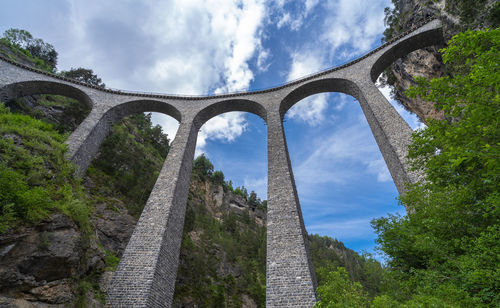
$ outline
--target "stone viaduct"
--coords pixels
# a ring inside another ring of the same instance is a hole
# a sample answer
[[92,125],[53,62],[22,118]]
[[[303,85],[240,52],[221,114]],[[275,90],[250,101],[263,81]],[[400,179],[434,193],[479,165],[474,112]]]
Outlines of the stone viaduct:
[[322,92],[340,92],[353,96],[360,104],[400,195],[404,191],[405,183],[412,183],[419,177],[407,169],[407,146],[410,142],[412,130],[376,87],[374,83],[382,71],[395,60],[417,49],[442,43],[441,21],[428,20],[361,57],[347,64],[315,74],[281,86],[260,91],[200,97],[165,95],[128,92],[96,87],[31,68],[0,57],[0,99],[4,101],[33,94],[58,94],[74,98],[91,107],[91,113],[68,138],[69,158],[76,164],[78,175],[84,174],[114,122],[130,114],[142,112],[160,112],[171,116],[180,122],[179,128],[155,185],[114,275],[107,295],[109,305],[115,307],[171,307],[174,290],[192,165],[198,131],[206,121],[222,113],[233,111],[251,112],[261,117],[267,123],[268,143],[268,197],[266,295],[266,307],[312,307],[316,300],[316,279],[308,249],[307,238],[283,129],[283,118],[288,109],[303,98]]

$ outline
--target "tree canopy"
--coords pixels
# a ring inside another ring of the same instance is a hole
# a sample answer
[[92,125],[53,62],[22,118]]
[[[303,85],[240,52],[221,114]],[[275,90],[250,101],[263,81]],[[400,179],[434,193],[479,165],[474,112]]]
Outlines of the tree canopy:
[[371,222],[379,236],[378,240],[379,248],[389,256],[388,263],[396,279],[405,291],[393,295],[401,300],[407,300],[420,294],[457,306],[484,305],[499,305],[500,265],[500,191],[500,101],[499,97],[500,75],[500,29],[480,31],[467,31],[454,37],[444,51],[443,58],[451,75],[431,80],[417,78],[418,86],[408,92],[411,97],[419,96],[426,100],[435,101],[437,107],[445,111],[446,120],[431,120],[427,128],[413,133],[413,143],[408,150],[412,168],[425,173],[426,179],[410,187],[409,191],[399,199],[401,203],[412,209],[406,217],[391,215]]
[[63,76],[69,78],[86,83],[92,85],[100,87],[105,87],[105,85],[99,77],[95,74],[94,73],[92,69],[88,69],[80,67],[78,68],[72,68],[68,71],[62,71],[61,74]]
[[3,39],[15,47],[24,49],[28,51],[33,57],[39,58],[46,62],[50,67],[54,72],[57,65],[57,60],[58,54],[52,45],[43,41],[42,39],[34,38],[31,33],[25,30],[12,28],[4,31]]

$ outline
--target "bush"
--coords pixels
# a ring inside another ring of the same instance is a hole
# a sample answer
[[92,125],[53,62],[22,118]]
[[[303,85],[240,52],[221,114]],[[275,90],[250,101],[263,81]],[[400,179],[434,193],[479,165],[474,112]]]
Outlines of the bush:
[[88,218],[91,211],[80,184],[73,176],[74,166],[64,158],[67,148],[63,143],[64,137],[56,132],[51,125],[24,115],[13,114],[0,103],[0,163],[0,232],[4,232],[19,223],[35,223],[48,216],[51,211],[56,208],[73,218],[83,230],[88,228]]

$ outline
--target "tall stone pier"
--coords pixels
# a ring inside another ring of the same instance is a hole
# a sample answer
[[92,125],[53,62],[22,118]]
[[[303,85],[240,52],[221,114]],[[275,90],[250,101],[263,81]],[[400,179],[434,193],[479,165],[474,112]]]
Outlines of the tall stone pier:
[[344,65],[311,75],[281,86],[260,91],[199,97],[138,93],[100,88],[31,68],[0,56],[0,100],[7,101],[32,94],[57,94],[74,98],[91,107],[91,112],[67,140],[69,148],[68,156],[77,166],[77,175],[84,174],[114,122],[130,114],[142,112],[160,112],[173,117],[180,122],[180,126],[160,174],[114,275],[107,296],[107,302],[110,307],[171,307],[173,297],[192,165],[198,131],[206,121],[222,113],[233,111],[251,112],[261,117],[268,124],[268,207],[267,238],[266,307],[312,307],[316,301],[316,279],[309,252],[307,237],[283,129],[283,118],[288,109],[305,97],[324,92],[340,92],[353,96],[360,104],[399,193],[404,193],[405,184],[414,182],[419,177],[407,168],[407,147],[411,140],[411,129],[374,85],[375,81],[385,68],[400,57],[421,48],[442,43],[441,21],[432,19],[395,38],[358,59]]

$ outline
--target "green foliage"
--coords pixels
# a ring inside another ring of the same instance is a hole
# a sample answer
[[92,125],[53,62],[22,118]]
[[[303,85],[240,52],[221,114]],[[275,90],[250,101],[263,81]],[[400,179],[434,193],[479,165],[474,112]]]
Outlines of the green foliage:
[[40,39],[33,39],[27,44],[26,48],[30,53],[34,57],[39,58],[45,61],[52,69],[52,71],[55,71],[57,64],[57,60],[58,54],[52,45],[47,43]]
[[[6,105],[15,113],[22,113],[51,124],[59,133],[63,134],[72,132],[84,119],[90,112],[89,106],[71,98],[63,96],[42,94],[36,99],[36,103],[32,103],[35,97],[26,97],[14,99]],[[54,113],[50,111],[56,109],[60,110],[60,112]],[[47,116],[49,112],[51,116]]]
[[219,171],[214,171],[210,179],[211,179],[211,182],[216,185],[224,185],[225,181],[224,180],[224,175],[222,171],[218,170]]
[[316,234],[308,235],[310,249],[319,287],[327,284],[327,277],[329,272],[334,271],[341,267],[346,269],[349,275],[350,280],[361,284],[365,293],[371,298],[379,294],[381,282],[385,273],[380,263],[373,259],[369,254],[361,255],[361,256],[352,250],[345,247],[343,243],[327,236],[321,236]]
[[81,68],[72,68],[68,71],[61,71],[60,74],[65,77],[69,78],[86,83],[92,85],[105,88],[105,85],[99,77],[95,74],[94,73],[92,69],[87,69],[83,68],[79,67]]
[[88,300],[92,297],[100,304],[104,305],[106,300],[104,292],[100,289],[99,282],[100,272],[92,272],[87,275],[80,278],[77,282],[75,292],[75,299],[72,307],[80,308],[95,307],[95,301]]
[[195,159],[193,163],[193,167],[192,170],[194,174],[198,176],[201,180],[205,180],[210,178],[211,177],[214,170],[214,167],[212,163],[202,154]]
[[471,24],[484,7],[487,1],[485,0],[447,0],[447,7],[455,7],[459,10],[461,22],[467,24]]
[[[241,294],[246,294],[254,300],[260,308],[265,306],[265,292],[266,236],[265,227],[259,226],[247,215],[238,215],[231,211],[226,210],[218,220],[207,209],[208,205],[212,202],[207,193],[210,189],[206,184],[211,179],[200,180],[197,173],[204,168],[197,171],[193,170],[193,182],[191,186],[187,208],[181,252],[181,262],[178,273],[174,301],[179,302],[183,299],[188,298],[201,307],[241,307]],[[206,166],[211,166],[206,161],[197,165]],[[232,273],[237,266],[237,279]]]
[[342,267],[338,267],[336,271],[324,272],[324,270],[320,269],[319,274],[324,278],[325,282],[317,288],[319,300],[314,307],[318,308],[351,307],[353,308],[358,307],[368,307],[368,301],[367,296],[364,292],[360,283],[354,282],[350,279],[346,270]]
[[384,41],[388,41],[401,31],[399,23],[401,16],[401,15],[398,4],[395,0],[392,1],[394,8],[392,9],[388,7],[387,6],[384,10],[385,17],[384,18],[384,23],[387,27],[384,31],[384,37],[381,39]]
[[101,195],[104,191],[117,197],[123,196],[130,213],[137,216],[141,213],[144,206],[155,183],[160,170],[169,149],[168,138],[162,131],[161,127],[152,125],[151,114],[144,114],[140,113],[126,118],[113,125],[110,135],[104,141],[96,158],[88,170],[88,174],[93,181],[100,184],[90,192],[95,196]]
[[113,252],[105,250],[105,256],[106,268],[103,270],[107,270],[116,271],[117,268],[120,261],[120,258],[116,256]]
[[32,63],[35,68],[49,72],[54,72],[54,69],[44,60],[40,58],[34,56],[26,49],[22,48],[17,45],[13,44],[6,39],[2,37],[0,40],[0,44],[8,48],[0,48],[0,53],[4,56],[16,62],[23,62],[19,59]]
[[415,132],[409,154],[413,168],[424,173],[426,179],[410,187],[408,192],[399,199],[410,210],[407,216],[390,216],[374,220],[372,224],[379,235],[378,241],[380,249],[388,255],[393,278],[401,292],[393,292],[392,297],[408,304],[415,303],[442,303],[443,307],[499,306],[500,302],[498,290],[500,283],[500,214],[499,210],[500,200],[500,105],[499,92],[500,69],[498,63],[500,56],[500,29],[480,31],[467,31],[454,37],[442,56],[453,76],[429,80],[417,78],[418,87],[408,92],[411,97],[419,96],[426,100],[435,101],[438,107],[445,111],[447,120],[430,121],[427,129]]
[[28,31],[20,29],[16,29],[12,28],[5,31],[3,37],[4,38],[10,43],[16,46],[23,48],[25,48],[29,42],[33,39],[33,36]]
[[49,66],[51,72],[55,71],[57,64],[57,60],[58,54],[52,45],[43,41],[42,39],[38,39],[34,38],[28,31],[24,30],[11,28],[5,31],[2,38],[4,42],[16,48],[27,52],[26,55],[29,55],[34,58],[40,59]]
[[0,104],[0,163],[0,233],[20,223],[36,223],[48,216],[51,211],[57,209],[71,217],[77,222],[82,229],[88,230],[88,218],[91,211],[80,184],[73,176],[73,165],[64,158],[66,147],[63,143],[64,137],[55,131],[51,125],[24,115],[14,114]]
[[498,27],[500,24],[500,2],[495,2],[491,8],[488,14],[488,16],[487,18],[490,24],[494,27]]

